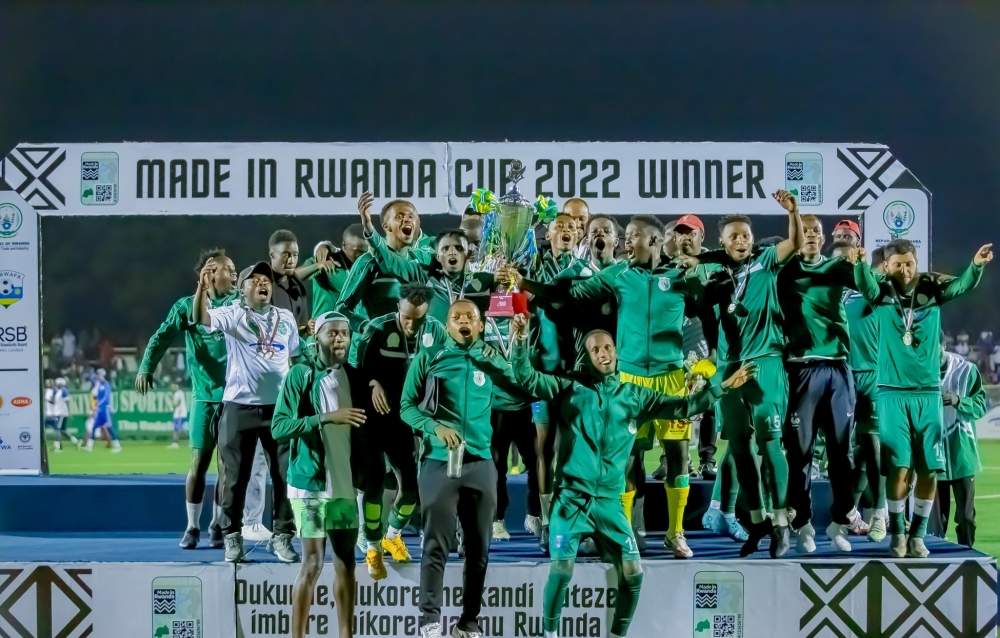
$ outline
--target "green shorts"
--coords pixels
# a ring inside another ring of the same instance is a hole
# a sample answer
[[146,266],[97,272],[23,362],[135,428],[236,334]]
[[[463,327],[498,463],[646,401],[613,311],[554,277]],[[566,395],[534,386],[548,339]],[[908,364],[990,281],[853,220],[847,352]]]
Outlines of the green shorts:
[[603,556],[609,556],[614,560],[636,560],[640,558],[631,527],[627,519],[620,498],[606,498],[594,497],[571,490],[561,489],[556,492],[549,520],[549,547],[551,560],[566,560],[575,559],[581,539],[586,535],[592,535]]
[[855,421],[857,434],[879,434],[879,423],[876,405],[879,394],[876,382],[876,371],[861,371],[853,373],[856,391]]
[[359,523],[357,501],[353,499],[335,498],[293,498],[289,500],[293,511],[298,537],[303,538],[326,538],[328,530],[358,530]]
[[[769,356],[751,360],[758,365],[757,377],[736,390],[729,391],[719,399],[716,410],[717,418],[721,419],[720,431],[725,439],[731,441],[751,431],[759,444],[771,440],[780,439],[788,403],[789,389],[787,376],[781,356]],[[729,363],[722,378],[728,378],[742,365],[738,363]]]
[[920,390],[896,390],[882,387],[879,393],[877,408],[879,427],[884,458],[890,469],[911,468],[921,475],[945,471],[945,461],[944,421],[942,397],[939,392]]
[[222,402],[214,402],[199,400],[195,400],[191,411],[189,429],[190,445],[191,449],[211,450],[216,447],[218,435],[218,428],[223,406]]

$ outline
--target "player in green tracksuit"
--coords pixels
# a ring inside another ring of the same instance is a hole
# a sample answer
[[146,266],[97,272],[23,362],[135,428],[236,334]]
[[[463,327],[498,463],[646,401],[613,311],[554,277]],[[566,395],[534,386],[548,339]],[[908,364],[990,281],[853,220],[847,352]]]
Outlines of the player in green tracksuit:
[[[981,278],[983,268],[993,257],[990,245],[983,246],[976,254],[972,263],[959,278],[945,280],[918,272],[916,247],[908,240],[894,240],[884,247],[887,277],[880,282],[864,260],[864,251],[860,250],[854,270],[859,291],[875,309],[879,331],[877,381],[879,392],[877,408],[881,439],[887,465],[887,501],[889,513],[890,555],[897,558],[908,557],[925,558],[929,553],[923,542],[936,491],[936,475],[945,469],[942,404],[939,365],[940,359],[941,305],[975,288]],[[908,473],[916,473],[914,511],[908,540],[904,528],[904,504],[909,491]]]
[[[335,308],[349,317],[354,332],[360,332],[366,320],[394,312],[400,296],[400,280],[390,275],[380,268],[370,250],[358,258],[351,267]],[[424,263],[429,263],[432,255],[429,251],[413,247],[414,238],[419,226],[419,216],[414,206],[405,200],[393,200],[384,206],[380,214],[389,248],[402,256]],[[370,218],[370,209],[375,197],[370,192],[366,192],[359,198],[358,209]],[[370,242],[372,237],[365,235]]]
[[[789,523],[786,502],[788,467],[780,442],[781,430],[788,402],[788,380],[783,364],[784,337],[778,293],[778,274],[803,244],[802,227],[795,198],[789,192],[778,190],[773,196],[789,215],[789,237],[773,246],[755,249],[750,218],[740,215],[725,216],[719,223],[723,253],[719,260],[733,278],[733,292],[727,304],[725,300],[719,302],[720,329],[719,348],[730,370],[752,361],[760,367],[756,380],[722,398],[717,405],[722,431],[733,451],[739,485],[751,509],[751,524],[741,555],[755,552],[759,541],[771,532],[770,555],[775,558],[783,556],[789,548]],[[762,483],[774,511],[772,521],[765,516],[760,489]],[[751,439],[756,439],[760,461],[759,470],[752,448]],[[702,256],[702,261],[717,256],[707,253]]]
[[[557,457],[557,483],[550,525],[550,554],[552,561],[543,599],[544,636],[554,638],[558,635],[560,614],[566,590],[571,580],[578,547],[583,535],[592,535],[612,559],[618,572],[618,601],[610,629],[611,637],[625,636],[638,602],[642,576],[639,554],[633,533],[619,500],[625,481],[625,465],[629,458],[638,424],[657,418],[678,420],[703,412],[723,393],[716,376],[704,390],[690,396],[672,396],[633,384],[621,382],[616,373],[618,361],[614,341],[609,333],[597,329],[586,336],[585,345],[589,353],[588,369],[569,375],[551,375],[538,372],[529,365],[525,340],[520,338],[514,359],[514,373],[527,392],[549,401],[560,413],[561,432]],[[752,363],[721,384],[721,388],[738,387],[754,375]],[[520,320],[523,335],[523,316]]]
[[[496,350],[482,341],[483,323],[478,308],[469,300],[459,300],[452,305],[448,318],[446,343],[422,350],[415,358],[407,373],[400,404],[400,418],[423,436],[423,456],[418,480],[424,536],[420,581],[421,636],[442,635],[441,609],[444,568],[450,545],[455,537],[456,515],[462,524],[465,553],[462,614],[451,635],[460,638],[482,635],[478,622],[497,497],[497,476],[491,449],[492,428],[491,417],[494,384],[504,384],[514,390],[517,385],[508,363]],[[462,461],[459,476],[448,476],[449,455]]]
[[951,501],[951,492],[954,492],[956,533],[958,543],[970,547],[974,545],[976,528],[975,515],[975,475],[982,470],[977,441],[976,422],[986,414],[989,402],[978,367],[960,355],[945,351],[942,338],[941,363],[941,386],[944,410],[945,471],[938,481],[937,499],[942,533],[947,532]]
[[852,263],[842,258],[827,258],[821,254],[825,238],[822,222],[814,214],[801,217],[804,240],[801,250],[782,269],[778,278],[779,301],[784,318],[785,366],[789,383],[789,402],[783,428],[783,442],[789,467],[788,506],[797,513],[790,526],[797,537],[796,548],[799,554],[815,552],[815,531],[812,525],[812,457],[818,432],[824,432],[833,501],[827,535],[836,551],[851,551],[847,528],[860,529],[861,517],[854,507],[853,490],[854,469],[853,461],[855,397],[854,378],[848,362],[850,351],[849,327],[843,299],[846,291],[855,287]]
[[326,263],[330,264],[312,277],[312,318],[333,310],[336,306],[343,288],[347,281],[350,269],[354,262],[370,249],[360,224],[351,224],[342,232],[342,246],[339,250],[329,241],[320,242],[315,248],[312,256],[304,262],[303,266],[308,267],[318,263],[322,264]]
[[[227,356],[225,340],[220,333],[209,334],[192,315],[192,297],[188,296],[177,301],[171,309],[166,319],[149,341],[140,364],[135,383],[135,390],[144,396],[152,386],[153,372],[176,338],[184,334],[187,367],[192,383],[194,400],[189,427],[192,461],[185,484],[185,493],[188,524],[179,546],[193,550],[198,544],[200,533],[199,526],[207,471],[211,463],[216,446],[226,374]],[[221,248],[202,252],[197,269],[199,273],[209,260],[219,264],[211,281],[212,286],[208,291],[209,307],[216,308],[235,303],[237,298],[235,287],[236,271],[232,261]],[[217,523],[217,508],[213,508],[213,515],[209,530],[212,547],[221,549],[223,541],[221,529]]]
[[[881,444],[876,406],[878,395],[876,379],[878,338],[878,319],[872,307],[857,290],[844,290],[844,303],[850,337],[850,348],[849,361],[853,374],[856,394],[855,413],[855,473],[853,495],[855,508],[859,508],[862,495],[867,491],[871,494],[868,505],[874,509],[869,525],[867,536],[870,541],[880,542],[885,538],[888,515],[886,508],[885,477],[882,471]],[[872,270],[881,275],[884,261],[882,248],[877,248],[872,254]],[[833,256],[849,258],[856,245],[837,243],[834,249]]]
[[[359,457],[364,478],[362,504],[366,558],[370,574],[376,581],[386,577],[382,554],[387,550],[396,562],[409,562],[410,555],[401,535],[417,504],[417,472],[413,431],[399,417],[399,402],[407,371],[412,361],[421,351],[443,343],[446,339],[444,325],[428,315],[431,290],[418,284],[407,284],[402,287],[402,293],[397,312],[373,319],[367,323],[363,335],[356,340],[355,365],[368,379],[370,402],[364,405],[370,417],[362,428],[366,443]],[[397,495],[388,519],[388,529],[384,535],[382,520],[383,486],[386,474],[386,460],[390,464],[398,479]]]
[[335,571],[333,598],[337,611],[340,636],[350,636],[353,617],[355,580],[354,546],[357,536],[357,508],[354,500],[356,455],[364,445],[358,430],[366,421],[366,411],[360,408],[358,399],[367,395],[366,379],[347,363],[352,337],[347,318],[339,313],[329,312],[316,317],[316,350],[314,356],[304,358],[290,368],[278,396],[271,425],[273,439],[290,445],[287,475],[287,489],[303,551],[300,569],[292,590],[291,634],[293,638],[304,638],[310,626],[310,610],[317,581],[322,572],[328,537],[332,545]]
[[[702,311],[703,286],[696,277],[687,277],[681,268],[661,262],[661,246],[663,239],[663,224],[653,216],[640,215],[632,218],[626,230],[625,243],[626,261],[569,286],[562,279],[546,285],[524,280],[525,289],[547,299],[548,304],[584,299],[598,301],[614,299],[618,306],[617,342],[622,380],[674,396],[687,395],[682,349],[684,316]],[[687,441],[691,438],[691,424],[683,421],[655,420],[643,428],[661,440],[668,455],[669,474],[665,484],[668,500],[670,527],[664,541],[677,558],[690,558],[693,554],[686,542],[682,525],[689,488]],[[635,494],[630,492],[623,499],[627,514],[631,515],[631,497]]]

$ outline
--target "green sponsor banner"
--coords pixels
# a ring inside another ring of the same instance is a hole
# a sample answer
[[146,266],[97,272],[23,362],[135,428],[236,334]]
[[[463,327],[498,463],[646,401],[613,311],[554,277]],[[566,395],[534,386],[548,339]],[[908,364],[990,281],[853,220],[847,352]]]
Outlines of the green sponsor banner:
[[[173,427],[173,411],[172,392],[168,390],[152,390],[143,395],[131,389],[114,390],[112,397],[112,409],[114,426],[121,439],[168,439],[172,437]],[[84,436],[86,429],[86,421],[91,415],[92,398],[89,392],[80,391],[70,393],[68,404],[70,414],[67,425],[68,430],[79,436]],[[190,391],[184,390],[189,415],[193,404]]]

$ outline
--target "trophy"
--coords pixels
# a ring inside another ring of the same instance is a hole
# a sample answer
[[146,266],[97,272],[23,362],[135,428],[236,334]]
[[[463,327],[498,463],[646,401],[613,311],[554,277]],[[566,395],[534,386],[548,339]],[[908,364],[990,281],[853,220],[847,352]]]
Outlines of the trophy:
[[[528,265],[537,252],[534,238],[535,206],[518,190],[518,183],[524,176],[525,168],[521,161],[515,159],[509,167],[507,192],[493,203],[485,221],[484,236],[488,266],[495,274],[512,265]],[[509,317],[528,313],[527,297],[511,283],[507,291],[494,292],[491,296],[487,317]]]

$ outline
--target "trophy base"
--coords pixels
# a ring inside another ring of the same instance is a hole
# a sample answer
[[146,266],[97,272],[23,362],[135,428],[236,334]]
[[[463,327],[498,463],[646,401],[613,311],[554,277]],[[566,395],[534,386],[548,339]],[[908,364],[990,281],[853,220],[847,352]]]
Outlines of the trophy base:
[[513,292],[499,293],[500,292],[491,294],[489,308],[486,313],[487,317],[512,318],[518,314],[528,315],[528,304],[527,295],[522,292]]

